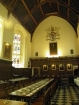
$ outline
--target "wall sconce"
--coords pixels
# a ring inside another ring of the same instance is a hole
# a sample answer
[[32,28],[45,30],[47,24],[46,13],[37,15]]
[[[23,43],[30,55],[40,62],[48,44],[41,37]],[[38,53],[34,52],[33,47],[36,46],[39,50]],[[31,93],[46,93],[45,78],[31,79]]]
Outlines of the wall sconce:
[[59,30],[59,28],[58,27],[54,27],[52,26],[46,30],[47,32],[46,40],[50,40],[53,41],[57,39],[60,39]]

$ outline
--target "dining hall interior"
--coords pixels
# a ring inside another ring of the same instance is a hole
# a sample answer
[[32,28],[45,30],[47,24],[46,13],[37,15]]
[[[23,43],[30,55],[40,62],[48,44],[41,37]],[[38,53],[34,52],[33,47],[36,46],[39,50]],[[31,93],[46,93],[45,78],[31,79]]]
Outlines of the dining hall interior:
[[0,54],[0,105],[79,105],[79,1],[77,0],[0,0]]

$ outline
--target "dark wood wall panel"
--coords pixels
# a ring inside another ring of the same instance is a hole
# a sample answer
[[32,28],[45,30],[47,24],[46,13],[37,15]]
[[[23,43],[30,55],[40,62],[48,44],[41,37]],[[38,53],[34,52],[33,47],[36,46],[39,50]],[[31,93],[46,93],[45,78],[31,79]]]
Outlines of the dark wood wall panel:
[[24,77],[22,76],[27,77],[31,77],[32,72],[31,74],[31,68],[13,68],[13,74],[18,75],[21,77]]
[[0,59],[0,79],[4,80],[8,79],[12,77],[12,61],[9,61]]
[[[61,75],[65,75],[66,74],[73,75],[73,70],[67,71],[67,66],[66,68],[67,64],[72,64],[72,66],[77,65],[78,65],[79,68],[79,58],[79,57],[59,57],[57,58],[35,58],[31,59],[33,58],[30,59],[31,63],[31,68],[13,68],[12,65],[12,61],[9,61],[0,59],[0,80],[9,80],[7,79],[13,78],[13,74],[18,75],[22,76],[21,77],[25,76],[23,77],[29,77],[29,79],[32,75],[32,67],[39,67],[40,69],[40,75],[51,75],[49,76],[54,75],[58,76]],[[59,71],[59,64],[64,64],[64,71]],[[43,65],[48,65],[48,70],[46,71],[43,70]],[[52,70],[51,67],[52,64],[55,64],[56,66],[56,70]],[[79,74],[79,69],[78,70],[78,76]]]
[[15,75],[19,75],[21,77],[31,77],[31,68],[16,68],[12,67],[12,61],[11,61],[0,59],[0,80],[7,80],[13,78],[14,73]]
[[[31,68],[34,67],[39,67],[40,69],[40,75],[58,75],[56,76],[68,74],[69,75],[73,75],[73,67],[74,65],[78,65],[79,67],[79,57],[77,56],[75,57],[63,57],[49,58],[32,58],[30,59],[31,63]],[[62,64],[64,65],[64,70],[62,71],[59,70],[59,65]],[[48,65],[48,70],[46,71],[43,70],[43,65]],[[72,69],[71,70],[67,70],[67,65],[70,64],[72,65]],[[52,64],[56,65],[56,70],[52,70],[51,66]]]

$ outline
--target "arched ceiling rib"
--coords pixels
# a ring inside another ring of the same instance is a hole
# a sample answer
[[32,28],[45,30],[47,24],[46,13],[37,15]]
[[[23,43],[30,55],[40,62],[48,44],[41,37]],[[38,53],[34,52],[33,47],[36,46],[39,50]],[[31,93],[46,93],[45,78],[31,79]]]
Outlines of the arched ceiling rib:
[[32,36],[34,31],[40,22],[44,20],[46,17],[51,16],[53,15],[58,16],[65,19],[72,25],[76,32],[77,28],[78,21],[79,11],[79,0],[1,0],[1,3],[7,8],[9,13],[12,13],[15,18],[19,21],[26,30],[29,30],[27,31],[31,34],[31,38]]

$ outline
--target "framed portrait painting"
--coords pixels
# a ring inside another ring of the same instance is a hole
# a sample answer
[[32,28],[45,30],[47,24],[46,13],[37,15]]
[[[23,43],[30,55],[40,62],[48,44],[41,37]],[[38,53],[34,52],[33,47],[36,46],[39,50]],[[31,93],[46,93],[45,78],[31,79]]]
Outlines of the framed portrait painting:
[[67,71],[71,71],[72,69],[72,64],[67,64]]
[[48,71],[48,65],[43,65],[43,71]]
[[54,64],[52,64],[51,67],[52,70],[56,70],[56,65]]
[[3,57],[7,59],[11,59],[12,57],[12,45],[8,44],[9,43],[4,42],[3,47]]
[[57,55],[57,42],[53,42],[55,43],[49,43],[50,51],[50,55]]
[[64,64],[59,64],[59,71],[64,71]]

